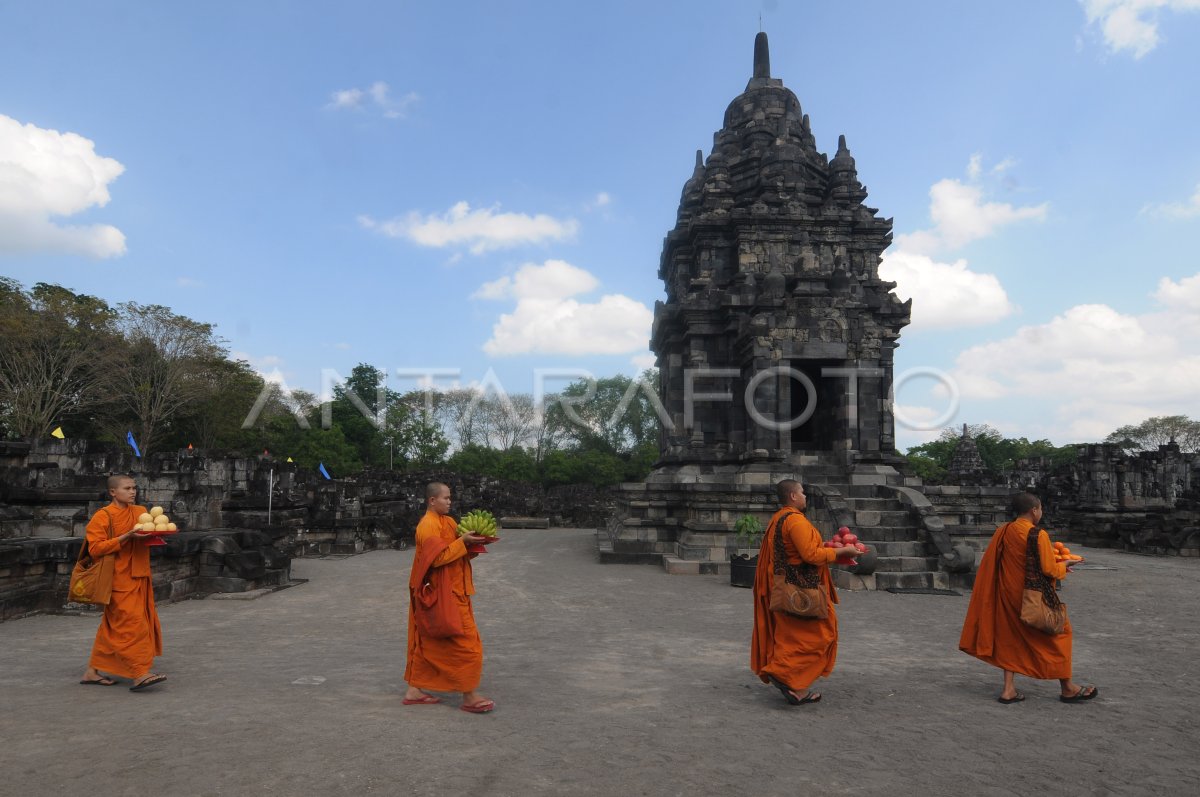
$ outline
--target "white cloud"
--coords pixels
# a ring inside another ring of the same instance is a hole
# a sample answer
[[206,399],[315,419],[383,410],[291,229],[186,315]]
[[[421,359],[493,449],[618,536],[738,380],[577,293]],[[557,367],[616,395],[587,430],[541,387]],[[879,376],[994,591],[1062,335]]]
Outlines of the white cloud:
[[279,383],[284,382],[284,375],[281,368],[284,364],[284,360],[281,356],[269,355],[255,356],[243,351],[232,351],[231,358],[236,361],[240,360],[246,362],[264,381]]
[[1200,0],[1081,0],[1089,24],[1099,24],[1108,48],[1113,52],[1131,51],[1135,59],[1139,59],[1153,50],[1161,42],[1158,30],[1158,15],[1160,10],[1183,12],[1200,10]]
[[[896,237],[896,248],[910,252],[929,254],[942,250],[958,248],[968,243],[994,234],[1001,227],[1023,220],[1045,220],[1048,203],[1035,206],[1017,207],[1011,204],[984,201],[983,189],[977,185],[966,184],[956,179],[947,178],[935,183],[930,190],[930,215],[935,227]],[[968,167],[968,174],[979,175],[981,168],[974,155]]]
[[354,89],[341,90],[333,92],[330,107],[337,109],[355,109],[360,108],[365,94],[361,89],[352,88]]
[[93,207],[104,207],[110,200],[108,185],[124,171],[124,166],[114,159],[96,155],[94,142],[75,133],[40,128],[0,114],[0,254],[65,253],[104,259],[121,255],[126,252],[125,235],[112,225],[61,226],[55,218],[74,215]]
[[611,195],[604,191],[600,191],[592,199],[584,203],[584,210],[589,212],[609,206],[612,202]]
[[1194,276],[1181,279],[1179,283],[1165,277],[1161,279],[1154,296],[1161,304],[1168,308],[1186,313],[1190,312],[1200,314],[1200,273]]
[[451,246],[467,246],[472,254],[481,254],[488,251],[544,242],[570,239],[578,232],[579,224],[573,219],[558,219],[545,214],[500,213],[496,207],[472,210],[467,201],[457,203],[444,214],[424,216],[415,211],[388,221],[377,221],[368,216],[359,216],[359,222],[362,227],[390,237],[404,238],[423,246],[439,248]]
[[1016,311],[996,275],[971,271],[965,258],[943,263],[931,257],[936,252],[958,248],[968,243],[994,235],[1004,226],[1024,220],[1043,220],[1049,205],[1017,207],[1012,204],[986,201],[984,191],[977,181],[986,173],[990,177],[1001,176],[1017,163],[1010,156],[986,170],[982,156],[977,153],[970,157],[966,172],[972,184],[949,178],[938,181],[930,190],[930,216],[934,224],[932,228],[898,236],[890,252],[884,255],[879,272],[882,278],[897,282],[897,293],[902,299],[913,298],[912,330],[990,325]]
[[186,276],[179,276],[176,281],[178,286],[184,288],[197,288],[205,286],[203,282]]
[[898,283],[896,293],[902,299],[912,298],[912,328],[919,329],[966,327],[990,324],[1011,314],[1014,310],[1002,285],[994,275],[974,272],[968,269],[966,261],[961,259],[951,263],[937,262],[925,255],[897,252],[885,255],[879,269],[881,278]]
[[982,169],[982,155],[978,153],[974,153],[969,159],[967,170],[967,174],[970,179],[975,180],[980,176]]
[[492,300],[508,298],[546,300],[559,300],[594,290],[600,282],[589,272],[561,260],[547,260],[543,265],[525,264],[511,277],[505,276],[481,286],[472,297]]
[[1124,314],[1106,305],[1078,305],[1043,324],[1024,327],[1008,338],[968,348],[958,356],[953,376],[964,399],[997,399],[1050,406],[1041,434],[1065,433],[1074,439],[1092,440],[1101,438],[1122,424],[1139,422],[1155,414],[1194,414],[1196,397],[1200,392],[1200,274],[1179,281],[1162,280],[1155,295],[1163,309],[1139,316]]
[[632,365],[636,368],[639,373],[656,366],[656,355],[650,351],[633,356],[631,360]]
[[410,106],[420,99],[417,93],[409,92],[397,99],[392,97],[389,85],[383,81],[377,81],[366,89],[354,88],[340,90],[332,92],[330,102],[326,107],[333,110],[353,110],[364,111],[371,109],[378,111],[386,118],[404,118]]
[[1187,202],[1148,204],[1141,209],[1142,214],[1156,215],[1174,219],[1185,219],[1200,216],[1200,184]]
[[509,355],[533,353],[562,354],[619,354],[644,351],[649,337],[653,313],[648,306],[620,294],[603,295],[592,304],[573,298],[599,287],[599,281],[587,271],[560,260],[549,260],[541,265],[525,264],[511,277],[504,277],[481,286],[473,298],[492,299],[515,299],[516,305],[511,313],[502,314],[493,327],[492,336],[482,347],[490,355]]

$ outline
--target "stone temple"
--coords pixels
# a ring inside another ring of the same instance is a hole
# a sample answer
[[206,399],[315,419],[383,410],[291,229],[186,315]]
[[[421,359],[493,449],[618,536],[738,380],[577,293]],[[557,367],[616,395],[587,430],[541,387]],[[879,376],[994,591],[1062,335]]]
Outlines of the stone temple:
[[670,421],[662,436],[660,460],[644,484],[623,485],[617,512],[600,544],[602,560],[662,562],[676,572],[717,572],[733,550],[732,524],[746,512],[765,519],[773,508],[773,484],[781,478],[798,478],[810,487],[810,513],[856,528],[871,521],[878,534],[859,532],[865,540],[892,543],[908,572],[930,576],[900,580],[930,586],[946,581],[938,556],[963,569],[947,540],[932,549],[911,512],[921,482],[898,471],[892,405],[893,355],[911,310],[877,274],[882,254],[892,240],[892,221],[865,204],[867,195],[843,135],[832,158],[821,152],[797,96],[771,75],[766,33],[758,33],[754,47],[753,72],[744,92],[731,101],[707,159],[698,151],[694,173],[683,187],[676,226],[665,237],[659,272],[667,298],[656,305],[651,344],[660,374],[659,394]]

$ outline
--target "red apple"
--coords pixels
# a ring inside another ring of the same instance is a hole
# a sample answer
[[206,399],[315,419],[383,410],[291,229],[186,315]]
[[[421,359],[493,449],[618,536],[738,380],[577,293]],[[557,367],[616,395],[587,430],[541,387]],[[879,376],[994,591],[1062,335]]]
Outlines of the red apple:
[[868,552],[868,548],[863,543],[859,542],[854,545],[854,546],[858,552],[863,553]]
[[833,541],[834,540],[828,540],[823,543],[823,547],[830,548],[836,547]]
[[850,528],[843,526],[838,528],[838,534],[844,535],[845,534],[850,533]]
[[848,544],[853,544],[857,542],[858,538],[856,534],[851,533],[843,534],[843,540]]

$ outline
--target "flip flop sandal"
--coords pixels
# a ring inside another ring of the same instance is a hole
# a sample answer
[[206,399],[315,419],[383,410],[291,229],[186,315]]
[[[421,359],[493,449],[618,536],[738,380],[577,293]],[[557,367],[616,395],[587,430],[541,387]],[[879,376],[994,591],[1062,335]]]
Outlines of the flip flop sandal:
[[148,677],[139,683],[137,683],[130,687],[130,691],[140,691],[160,683],[168,679],[166,675],[153,675]]
[[427,705],[438,704],[442,702],[441,699],[431,695],[424,695],[423,697],[416,699],[403,698],[402,703],[404,705]]
[[1073,696],[1064,696],[1060,695],[1060,701],[1066,703],[1073,703],[1086,701],[1095,698],[1098,694],[1098,688],[1092,685],[1081,687]]
[[[770,683],[778,689],[783,695],[786,701],[791,705],[801,705],[804,701],[803,699],[796,697],[792,689],[772,676],[767,676]],[[807,702],[817,702],[815,700]]]
[[463,704],[460,708],[462,711],[479,714],[488,713],[496,707],[494,701],[489,700],[485,700],[474,704]]
[[1011,698],[998,697],[997,699],[999,703],[1006,705],[1024,701],[1026,698],[1021,692],[1017,692],[1015,696]]
[[101,678],[97,679],[85,679],[78,682],[83,685],[90,685],[111,686],[116,685],[117,681],[107,678]]

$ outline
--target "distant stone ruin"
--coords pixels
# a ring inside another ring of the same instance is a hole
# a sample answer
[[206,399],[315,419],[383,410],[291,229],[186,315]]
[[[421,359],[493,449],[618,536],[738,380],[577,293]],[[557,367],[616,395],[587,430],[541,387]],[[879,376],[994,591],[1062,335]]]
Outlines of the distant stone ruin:
[[378,548],[401,547],[411,542],[416,524],[425,509],[425,485],[432,480],[445,481],[455,493],[455,512],[483,508],[525,526],[598,526],[611,511],[610,496],[587,486],[567,486],[544,491],[540,486],[481,477],[464,477],[443,471],[364,473],[352,479],[329,480],[268,456],[253,457],[213,455],[197,450],[156,453],[145,462],[118,448],[89,446],[85,440],[0,441],[0,619],[64,608],[67,584],[88,519],[110,500],[102,485],[110,473],[132,473],[138,481],[140,504],[163,506],[182,531],[152,550],[155,600],[166,601],[218,592],[234,593],[289,584],[292,557],[354,554]]

